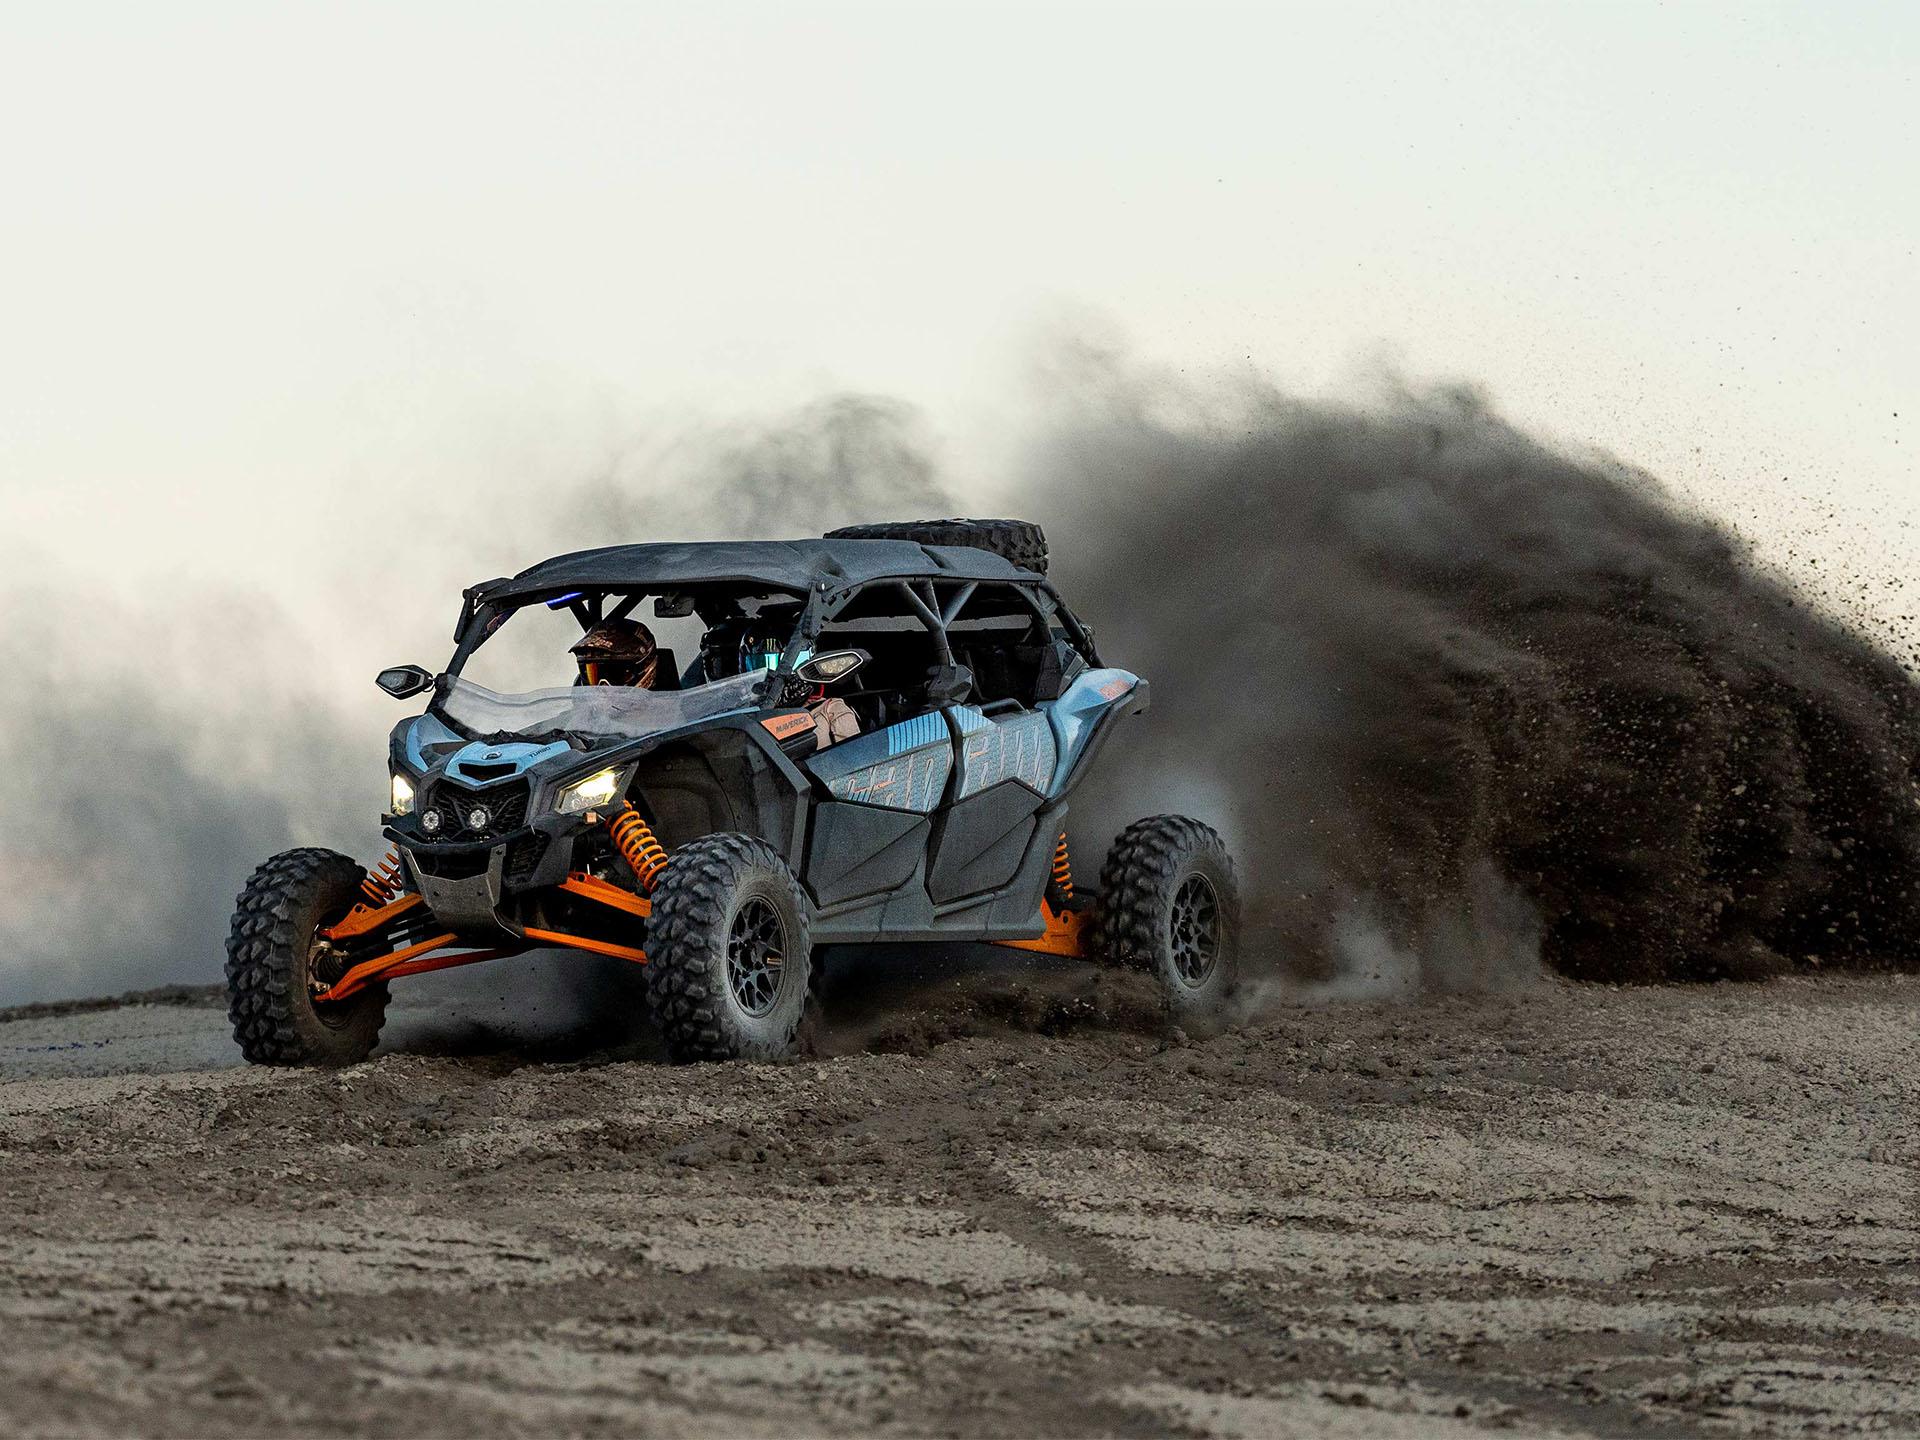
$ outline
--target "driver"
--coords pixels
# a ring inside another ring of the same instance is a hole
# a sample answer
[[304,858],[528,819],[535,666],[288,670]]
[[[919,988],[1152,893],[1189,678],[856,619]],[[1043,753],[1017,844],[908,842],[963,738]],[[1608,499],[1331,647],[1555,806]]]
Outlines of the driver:
[[599,624],[588,630],[571,650],[579,665],[578,685],[653,688],[658,662],[658,648],[653,634],[646,625],[636,620],[622,619]]

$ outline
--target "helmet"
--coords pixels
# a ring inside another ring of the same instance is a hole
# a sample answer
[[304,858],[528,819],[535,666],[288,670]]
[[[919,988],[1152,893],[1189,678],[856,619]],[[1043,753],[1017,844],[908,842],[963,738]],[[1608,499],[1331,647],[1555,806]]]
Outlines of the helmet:
[[593,626],[570,651],[579,662],[581,682],[588,685],[604,685],[648,688],[652,686],[658,661],[657,645],[651,631],[641,622],[627,619],[606,622]]

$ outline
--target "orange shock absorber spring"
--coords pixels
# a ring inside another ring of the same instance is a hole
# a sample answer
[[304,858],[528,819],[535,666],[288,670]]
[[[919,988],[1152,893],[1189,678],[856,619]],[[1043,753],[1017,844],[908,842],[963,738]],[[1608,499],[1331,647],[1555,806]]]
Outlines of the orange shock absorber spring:
[[1063,832],[1058,840],[1053,859],[1052,872],[1053,887],[1063,902],[1071,902],[1073,895],[1073,885],[1067,838]]
[[394,849],[389,851],[387,856],[362,879],[361,889],[368,901],[376,907],[389,903],[401,889],[403,877],[398,851]]
[[629,804],[609,824],[609,833],[615,847],[634,872],[642,888],[651,891],[655,878],[667,863],[667,853],[636,808]]

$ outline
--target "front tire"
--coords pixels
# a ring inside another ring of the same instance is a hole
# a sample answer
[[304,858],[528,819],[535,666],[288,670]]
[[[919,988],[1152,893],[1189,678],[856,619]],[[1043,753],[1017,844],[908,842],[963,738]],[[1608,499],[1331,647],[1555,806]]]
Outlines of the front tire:
[[805,897],[787,865],[764,841],[743,834],[721,833],[698,838],[674,852],[655,884],[647,933],[647,978],[650,1005],[674,1062],[741,1059],[768,1061],[786,1055],[807,1007],[811,969],[809,922]]
[[319,938],[317,931],[342,919],[360,898],[364,869],[348,857],[326,849],[302,848],[275,855],[255,870],[238,899],[226,948],[230,1022],[245,1059],[253,1064],[345,1066],[363,1061],[376,1045],[389,998],[386,984],[374,984],[342,1001],[316,1006],[312,989],[333,983],[342,964]]
[[1096,948],[1107,960],[1149,970],[1160,982],[1173,1018],[1182,1025],[1216,1022],[1237,985],[1239,970],[1240,910],[1237,879],[1223,839],[1206,824],[1181,816],[1154,816],[1135,822],[1117,837],[1102,869]]

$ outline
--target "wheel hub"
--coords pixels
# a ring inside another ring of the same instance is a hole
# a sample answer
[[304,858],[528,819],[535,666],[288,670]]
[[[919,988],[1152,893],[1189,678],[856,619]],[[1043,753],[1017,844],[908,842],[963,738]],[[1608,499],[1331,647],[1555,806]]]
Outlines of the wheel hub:
[[1204,983],[1217,965],[1220,951],[1220,912],[1218,896],[1212,882],[1203,875],[1195,874],[1183,881],[1176,891],[1170,909],[1170,949],[1175,970],[1185,984],[1196,987]]
[[780,992],[787,943],[786,927],[775,907],[766,899],[754,896],[743,903],[732,920],[727,945],[727,972],[729,987],[736,1004],[748,1015],[758,1018],[772,1012]]
[[309,946],[307,983],[310,997],[314,1000],[313,1013],[326,1027],[338,1029],[346,1020],[345,1010],[349,1001],[331,1002],[319,999],[342,978],[351,965],[352,957],[344,949],[316,933]]
[[322,995],[341,979],[350,965],[350,957],[345,948],[328,939],[322,932],[343,917],[335,917],[316,927],[309,942],[307,972],[307,980],[310,993],[316,996]]

